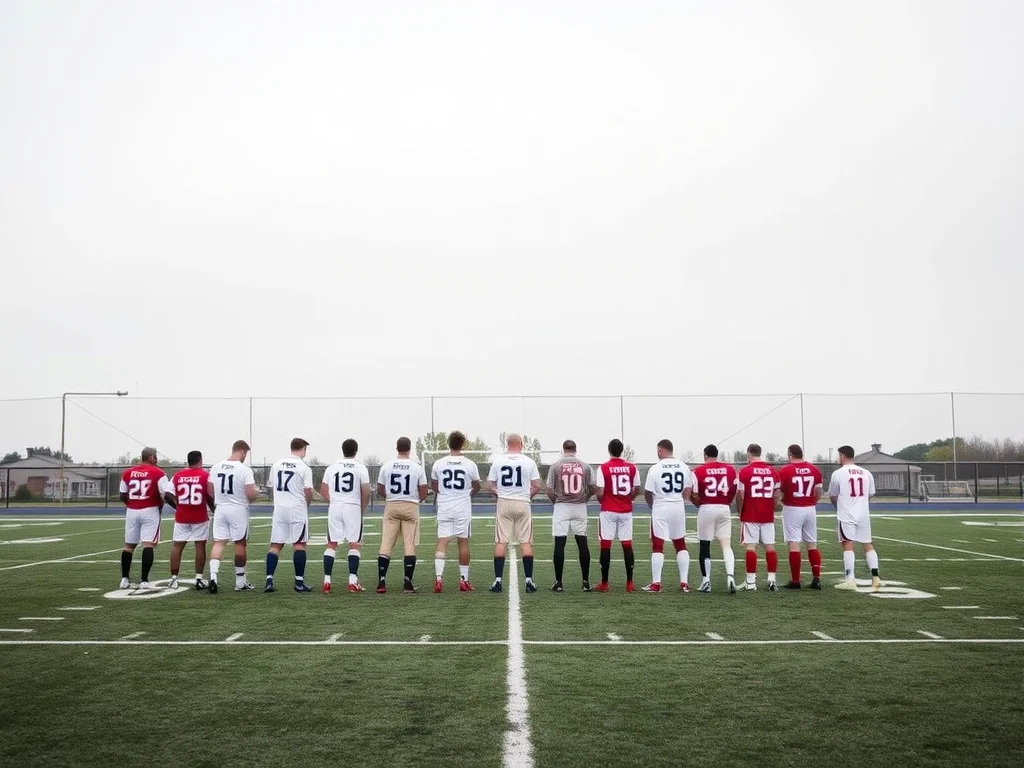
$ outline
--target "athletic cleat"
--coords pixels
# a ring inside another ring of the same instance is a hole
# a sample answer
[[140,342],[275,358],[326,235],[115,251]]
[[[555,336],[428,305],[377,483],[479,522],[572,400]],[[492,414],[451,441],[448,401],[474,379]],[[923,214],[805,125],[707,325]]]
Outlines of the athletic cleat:
[[138,587],[139,590],[152,590],[152,585],[147,581],[141,581]]
[[274,583],[272,579],[267,579],[264,591],[266,593],[272,593],[276,591],[275,588]]
[[652,582],[642,588],[642,591],[648,593],[661,593],[661,583]]
[[378,585],[377,590],[376,590],[378,594],[383,594],[387,592],[385,579],[380,579]]
[[856,591],[857,587],[856,580],[852,579],[847,579],[835,585],[836,589],[847,591]]
[[418,591],[410,580],[406,579],[403,584],[403,593],[408,594],[413,594]]
[[434,588],[434,594],[441,593],[443,589],[443,583],[441,578],[436,578]]
[[127,578],[121,578],[119,589],[125,590],[130,589],[130,580]]
[[497,580],[496,580],[489,589],[490,592],[495,593],[502,593],[502,582]]
[[474,591],[472,584],[466,579],[461,579],[459,587],[460,592],[469,592]]
[[235,591],[238,592],[251,591],[255,589],[254,585],[246,581],[244,581],[239,584],[236,584]]
[[778,589],[776,581],[772,580],[768,582],[767,587],[769,592],[776,592]]
[[172,576],[172,577],[168,585],[168,589],[173,589],[171,590],[177,589],[179,585],[179,581],[177,576]]
[[737,588],[735,581],[733,579],[729,579],[728,583],[727,592],[730,594],[736,594]]
[[791,580],[785,585],[785,589],[790,590],[798,590],[802,589],[802,584],[798,581]]
[[210,594],[216,594],[218,591],[218,585],[216,579],[212,578],[211,579],[208,586]]
[[703,593],[711,593],[711,585],[710,581],[703,581],[698,588],[698,592]]
[[680,583],[680,591],[685,594],[687,594],[691,592],[691,591],[687,583]]
[[551,586],[550,590],[554,592],[560,593],[564,591],[563,585],[561,581],[555,581]]
[[582,582],[582,591],[586,593],[593,592],[594,590],[587,579]]
[[323,594],[329,594],[331,591],[332,584],[329,582],[325,582],[322,586],[322,590]]
[[[601,582],[595,587],[594,587],[593,591],[598,592],[605,593],[609,592],[609,584],[606,582]],[[627,589],[628,592],[628,586]]]
[[757,587],[756,582],[752,583],[746,583],[741,587],[746,591],[757,591]]
[[626,588],[626,592],[629,593],[635,593],[636,589],[634,583],[630,581],[631,582],[627,582]]
[[871,588],[872,592],[880,592],[881,588],[881,582],[879,576],[872,576],[872,583]]
[[200,577],[197,577],[195,581],[195,589],[198,591],[204,590],[209,588],[209,584]]
[[810,585],[810,589],[815,590],[822,590],[822,584],[820,578],[814,578]]
[[525,593],[535,593],[537,590],[537,588],[533,581],[525,581]]
[[352,583],[348,584],[348,591],[352,593],[357,593],[365,591],[363,587],[360,583],[356,582],[357,583]]
[[314,591],[311,587],[307,585],[303,582],[296,582],[294,585],[294,591],[297,593],[308,593]]

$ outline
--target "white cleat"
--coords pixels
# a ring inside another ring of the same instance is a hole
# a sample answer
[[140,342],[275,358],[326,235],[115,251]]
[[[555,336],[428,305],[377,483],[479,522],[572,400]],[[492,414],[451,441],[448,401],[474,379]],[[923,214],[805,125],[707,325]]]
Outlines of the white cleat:
[[151,583],[147,581],[143,581],[142,583],[141,581],[138,588],[141,590],[148,590],[152,589]]
[[246,581],[236,582],[235,591],[250,591],[256,588],[250,583]]
[[872,583],[871,587],[872,591],[876,593],[881,591],[882,584],[880,578],[875,575],[872,579]]
[[773,592],[777,592],[777,582],[773,580],[770,580],[767,585],[768,591]]
[[857,582],[853,579],[847,579],[835,585],[836,589],[847,591],[857,591]]
[[741,588],[746,591],[757,591],[757,587],[756,583],[748,583],[743,584]]
[[736,584],[733,578],[728,578],[727,592],[730,594],[735,594],[737,590]]
[[700,585],[698,589],[698,593],[711,593],[711,585],[710,581],[704,580]]
[[174,590],[178,588],[179,584],[178,577],[173,575],[168,585],[168,589]]
[[130,582],[128,578],[121,578],[119,589],[126,590],[130,589]]

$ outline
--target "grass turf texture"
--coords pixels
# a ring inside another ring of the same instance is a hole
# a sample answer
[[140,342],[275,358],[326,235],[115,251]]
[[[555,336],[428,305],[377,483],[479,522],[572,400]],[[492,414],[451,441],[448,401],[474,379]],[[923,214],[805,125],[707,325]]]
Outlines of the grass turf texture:
[[[227,560],[218,596],[191,591],[147,600],[110,600],[103,594],[117,587],[122,524],[116,519],[51,520],[0,519],[0,540],[61,539],[46,543],[6,543],[0,547],[0,629],[33,629],[32,633],[0,633],[0,720],[4,725],[0,763],[16,765],[266,765],[288,761],[455,766],[500,765],[505,723],[508,595],[489,595],[492,520],[474,521],[472,577],[478,592],[459,594],[454,544],[449,553],[445,593],[433,595],[432,520],[425,523],[416,581],[422,593],[402,595],[400,558],[392,564],[389,594],[347,594],[345,547],[335,566],[335,594],[293,594],[289,550],[284,551],[275,595],[233,593]],[[715,592],[709,595],[677,593],[675,561],[668,553],[662,595],[625,594],[621,549],[615,543],[611,594],[582,594],[574,542],[567,545],[566,593],[547,592],[552,576],[550,522],[536,519],[538,595],[521,595],[530,724],[537,766],[675,765],[690,757],[712,765],[897,765],[1016,765],[1024,742],[1024,645],[932,643],[919,630],[951,639],[1024,639],[1023,516],[876,517],[873,524],[884,577],[936,596],[925,599],[886,599],[831,589],[838,576],[827,576],[824,592],[766,592],[760,558],[760,592],[726,595],[720,561],[715,563]],[[255,517],[248,578],[260,585],[270,520]],[[818,518],[826,572],[842,569],[832,518]],[[362,580],[372,588],[380,519],[368,519]],[[11,640],[117,640],[144,632],[121,645],[11,645]],[[649,579],[649,544],[637,541],[637,586]],[[307,580],[319,588],[321,545],[311,545]],[[913,640],[914,644],[841,644],[819,640],[814,631],[842,640]],[[166,579],[169,544],[160,545],[152,579]],[[732,641],[795,641],[812,644],[736,645]],[[146,645],[153,641],[208,641],[210,645]],[[413,645],[347,645],[359,641],[402,641]],[[694,540],[690,584],[700,582]],[[592,581],[598,578],[597,543],[592,540]],[[789,578],[785,553],[780,550],[780,583]],[[191,546],[183,558],[182,576],[191,574]],[[313,645],[265,645],[263,641],[309,641]],[[689,641],[695,645],[643,645],[649,641]],[[62,621],[22,621],[21,617],[63,617]],[[322,537],[326,521],[316,519],[311,530]],[[1016,620],[978,619],[974,616],[1017,616]],[[447,641],[495,644],[437,645]],[[858,576],[867,575],[858,554]]]

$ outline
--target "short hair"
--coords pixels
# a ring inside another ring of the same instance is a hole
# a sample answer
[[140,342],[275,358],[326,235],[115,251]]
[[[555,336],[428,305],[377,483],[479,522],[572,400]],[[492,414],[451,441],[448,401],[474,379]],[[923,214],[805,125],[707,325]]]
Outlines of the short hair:
[[354,439],[350,438],[343,441],[342,446],[343,458],[351,458],[355,457],[358,451],[358,442]]
[[668,439],[662,439],[657,443],[657,447],[661,448],[670,452],[673,452],[674,449],[672,441]]
[[855,456],[855,452],[853,448],[849,445],[846,445],[839,447],[838,452],[841,455],[849,459],[853,459]]
[[396,443],[396,448],[399,453],[403,453],[411,451],[411,440],[407,437],[399,437]]
[[233,443],[232,448],[232,452],[243,451],[247,453],[251,451],[249,444],[243,440],[238,440]]
[[510,446],[514,444],[522,446],[523,440],[522,436],[517,433],[511,433],[506,436],[506,446]]
[[197,450],[194,450],[187,453],[187,463],[189,467],[203,464],[202,463],[203,458],[201,452]]
[[747,452],[749,456],[758,457],[762,456],[762,449],[760,445],[755,443],[748,444]]
[[624,451],[624,446],[622,440],[615,438],[608,442],[608,451],[611,456],[618,458],[622,456]]
[[295,451],[301,450],[305,448],[311,444],[303,438],[296,437],[291,440],[290,445],[290,450]]
[[710,444],[705,447],[703,452],[706,457],[713,458],[718,458],[719,454],[718,448],[714,444]]
[[796,459],[803,459],[804,454],[802,449],[800,445],[796,444],[793,444],[788,447],[788,451],[789,455]]
[[562,447],[563,451],[570,452],[576,452],[577,448],[576,442],[570,439],[567,439],[563,442]]
[[456,430],[450,433],[448,437],[448,448],[453,451],[458,451],[462,449],[466,442],[466,435],[460,431]]
[[140,457],[143,461],[156,458],[157,456],[157,451],[155,448],[147,446],[142,449]]

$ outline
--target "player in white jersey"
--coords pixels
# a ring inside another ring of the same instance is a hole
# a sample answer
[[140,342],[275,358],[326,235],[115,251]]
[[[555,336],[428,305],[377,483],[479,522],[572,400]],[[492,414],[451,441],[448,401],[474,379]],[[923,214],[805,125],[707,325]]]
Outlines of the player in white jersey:
[[518,542],[521,546],[526,592],[536,592],[533,576],[532,522],[530,500],[541,490],[542,484],[537,466],[532,458],[522,454],[523,440],[517,433],[507,436],[507,453],[499,458],[492,464],[488,477],[488,489],[497,496],[495,522],[495,551],[494,564],[495,580],[490,588],[491,592],[498,593],[502,591],[503,573],[508,543]]
[[307,593],[313,590],[305,583],[304,576],[307,557],[306,549],[309,536],[308,508],[312,500],[313,488],[312,469],[304,462],[309,442],[297,437],[291,440],[289,456],[279,460],[272,466],[267,482],[268,488],[272,489],[274,502],[270,547],[267,555],[265,593],[275,592],[274,576],[281,552],[285,543],[293,545],[294,589],[296,593]]
[[252,469],[243,463],[251,449],[243,439],[233,443],[231,457],[214,465],[210,468],[209,493],[214,498],[215,508],[213,523],[213,545],[209,564],[210,570],[209,593],[216,594],[218,590],[218,574],[224,546],[230,541],[234,541],[235,591],[253,590],[253,585],[245,580],[249,515],[249,504],[257,499],[256,485]]
[[378,593],[386,593],[386,577],[393,548],[398,537],[402,535],[404,550],[404,576],[403,593],[416,593],[412,580],[416,563],[416,548],[420,540],[420,526],[419,503],[426,499],[428,490],[426,474],[420,464],[410,458],[411,442],[408,437],[400,437],[396,444],[398,456],[381,467],[377,484],[377,495],[386,499],[383,518],[381,546],[378,557]]
[[857,586],[854,576],[855,565],[854,542],[861,543],[867,565],[872,576],[872,591],[878,592],[881,587],[879,575],[879,557],[872,544],[869,501],[876,491],[873,474],[854,463],[855,452],[851,446],[843,446],[838,449],[840,466],[831,477],[829,492],[830,499],[837,512],[837,530],[839,541],[842,545],[845,580],[835,586],[839,589],[855,591]]
[[685,503],[691,500],[693,485],[693,476],[687,465],[673,456],[673,444],[669,439],[662,439],[657,446],[658,462],[648,470],[645,486],[645,499],[652,510],[651,527],[652,553],[651,557],[652,573],[652,582],[641,589],[646,592],[660,592],[662,571],[664,563],[664,544],[666,539],[670,539],[675,547],[680,578],[680,589],[685,593],[691,592],[688,586],[688,572],[690,560],[685,541]]
[[348,559],[349,573],[348,592],[362,592],[363,588],[357,579],[363,531],[363,517],[370,498],[370,480],[367,468],[355,458],[358,451],[358,443],[353,439],[347,439],[342,443],[343,459],[329,466],[325,472],[320,491],[322,497],[329,501],[327,547],[324,554],[324,579],[323,590],[325,594],[331,591],[332,572],[338,544],[342,539],[349,543]]
[[443,574],[448,544],[453,536],[457,538],[460,577],[459,588],[461,592],[474,591],[469,578],[470,559],[469,540],[471,533],[472,499],[480,490],[479,469],[473,461],[460,454],[467,438],[461,431],[452,431],[448,437],[449,455],[440,458],[432,465],[430,486],[435,493],[438,542],[435,549],[435,594],[443,590]]

